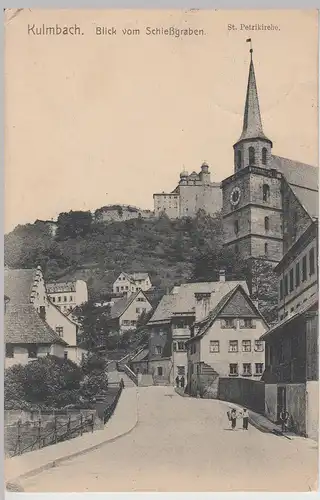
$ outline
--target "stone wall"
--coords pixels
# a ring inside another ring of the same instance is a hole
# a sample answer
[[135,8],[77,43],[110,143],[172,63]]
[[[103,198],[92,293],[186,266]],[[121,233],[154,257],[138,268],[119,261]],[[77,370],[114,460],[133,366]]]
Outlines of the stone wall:
[[235,403],[253,410],[264,415],[265,399],[265,386],[263,382],[250,380],[241,378],[219,378],[218,395],[218,399]]

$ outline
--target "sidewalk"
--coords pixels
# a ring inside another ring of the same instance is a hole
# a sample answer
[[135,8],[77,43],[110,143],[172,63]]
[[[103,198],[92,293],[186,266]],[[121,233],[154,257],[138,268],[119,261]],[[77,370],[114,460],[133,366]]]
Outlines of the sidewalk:
[[5,481],[11,483],[20,479],[34,475],[46,469],[57,466],[59,463],[97,448],[102,445],[129,433],[137,425],[138,419],[138,394],[137,389],[129,387],[123,390],[113,416],[102,430],[86,433],[82,436],[21,455],[12,458],[6,459],[4,464],[5,470]]

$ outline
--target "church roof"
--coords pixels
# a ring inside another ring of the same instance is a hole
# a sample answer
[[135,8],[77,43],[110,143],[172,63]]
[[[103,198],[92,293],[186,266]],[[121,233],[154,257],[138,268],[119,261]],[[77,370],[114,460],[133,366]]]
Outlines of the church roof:
[[251,52],[251,59],[250,63],[246,97],[245,108],[244,112],[243,129],[239,141],[246,139],[260,138],[267,140],[271,142],[265,135],[263,131],[260,110],[256,81],[253,61]]
[[282,173],[293,192],[303,207],[312,219],[313,218],[318,217],[319,209],[318,179],[319,173],[318,168],[313,166],[289,159],[278,156],[272,155],[272,163],[271,167]]

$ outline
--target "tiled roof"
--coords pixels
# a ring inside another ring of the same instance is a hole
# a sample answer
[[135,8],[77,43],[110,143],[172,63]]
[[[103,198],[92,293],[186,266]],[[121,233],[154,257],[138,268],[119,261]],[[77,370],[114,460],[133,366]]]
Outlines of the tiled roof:
[[141,290],[137,291],[138,292],[133,293],[128,297],[124,297],[121,299],[117,300],[111,308],[110,314],[112,319],[116,319],[120,317],[135,299],[139,294],[143,294],[145,296]]
[[249,294],[247,285],[245,281],[220,281],[216,282],[203,282],[182,284],[177,295],[174,307],[173,308],[173,314],[194,313],[195,309],[195,293],[204,293],[211,292],[211,303],[213,307],[231,290],[232,290],[238,285],[242,285],[245,291]]
[[46,284],[46,289],[48,294],[57,293],[66,293],[75,292],[76,290],[76,282],[56,282],[54,283],[50,283]]
[[161,299],[158,305],[148,323],[150,325],[160,322],[162,323],[166,322],[170,322],[172,314],[172,311],[174,307],[176,298],[176,294],[171,294],[169,295],[164,295]]
[[4,338],[6,343],[21,344],[47,344],[58,343],[63,345],[67,345],[65,341],[59,337],[49,325],[44,321],[40,317],[32,304],[10,305],[4,317]]
[[10,302],[11,306],[16,305],[30,304],[30,299],[32,287],[36,276],[36,269],[4,269],[4,293],[10,298]]
[[143,280],[148,278],[148,273],[141,272],[139,273],[134,273],[130,274],[130,277],[134,280]]

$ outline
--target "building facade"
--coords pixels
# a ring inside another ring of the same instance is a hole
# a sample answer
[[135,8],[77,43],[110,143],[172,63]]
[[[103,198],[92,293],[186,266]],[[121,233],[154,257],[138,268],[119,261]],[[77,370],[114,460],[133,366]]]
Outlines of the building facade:
[[88,301],[88,293],[86,281],[80,280],[68,282],[59,282],[49,283],[46,285],[46,289],[47,293],[50,298],[51,302],[65,314],[69,314],[75,307],[80,305]]
[[223,203],[222,210],[225,239],[225,246],[233,248],[236,254],[244,258],[263,258],[275,264],[280,261],[286,250],[285,246],[290,244],[290,231],[303,232],[304,227],[310,223],[310,216],[314,215],[312,211],[318,197],[318,172],[315,167],[282,157],[273,155],[273,143],[264,133],[262,125],[253,59],[251,49],[251,56],[242,132],[240,138],[234,145],[234,173],[221,182]]
[[122,334],[128,331],[136,329],[138,321],[142,314],[146,314],[153,308],[143,291],[139,290],[116,301],[111,308],[110,313],[111,318],[110,323],[111,328],[114,333]]
[[264,342],[260,340],[261,335],[267,330],[268,326],[261,314],[243,287],[239,284],[223,295],[217,303],[214,293],[196,293],[196,320],[192,327],[191,336],[187,343],[188,349],[188,386],[192,395],[196,395],[198,391],[202,392],[205,387],[208,392],[212,392],[212,398],[217,396],[219,377],[240,378],[249,378],[255,380],[260,380],[264,370]]
[[279,289],[278,314],[279,322],[262,336],[266,344],[266,368],[263,378],[265,382],[265,413],[273,422],[278,422],[282,409],[287,410],[290,416],[289,424],[291,429],[300,434],[318,440],[319,418],[319,401],[318,310],[318,222],[316,218],[289,249],[275,269],[278,276]]
[[154,203],[154,213],[157,218],[162,214],[166,214],[171,219],[186,217],[195,217],[199,211],[203,211],[210,215],[212,215],[220,211],[222,206],[222,200],[220,188],[220,184],[211,181],[208,164],[203,163],[200,173],[193,172],[190,174],[184,170],[180,175],[180,180],[178,186],[170,193],[156,193],[153,195]]

